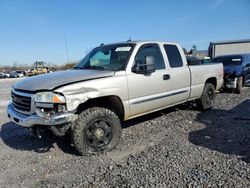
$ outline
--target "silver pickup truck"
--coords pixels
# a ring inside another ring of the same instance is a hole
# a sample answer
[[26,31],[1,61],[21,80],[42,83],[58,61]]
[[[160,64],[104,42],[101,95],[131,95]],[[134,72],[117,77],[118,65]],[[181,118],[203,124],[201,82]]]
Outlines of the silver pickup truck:
[[121,122],[127,120],[188,101],[196,101],[198,107],[202,110],[210,109],[213,105],[215,96],[215,91],[221,88],[223,81],[223,65],[219,64],[188,66],[185,55],[180,45],[174,43],[170,43],[151,41],[129,41],[127,42],[115,43],[106,45],[102,45],[93,49],[74,69],[26,78],[18,82],[13,86],[11,94],[12,100],[8,106],[7,110],[9,118],[15,123],[28,128],[37,133],[43,129],[49,129],[55,134],[61,136],[68,132],[72,134],[72,141],[79,153],[83,155],[111,150],[117,145],[121,136]]

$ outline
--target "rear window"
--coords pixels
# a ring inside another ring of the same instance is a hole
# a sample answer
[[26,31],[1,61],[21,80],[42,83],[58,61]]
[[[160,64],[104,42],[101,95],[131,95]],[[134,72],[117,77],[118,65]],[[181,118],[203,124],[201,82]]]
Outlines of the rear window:
[[181,56],[179,50],[176,45],[164,45],[164,48],[168,58],[169,62],[171,68],[182,67],[183,65],[182,57]]
[[219,57],[212,59],[212,62],[219,62],[223,63],[224,66],[233,66],[242,64],[242,56],[227,56],[223,57]]

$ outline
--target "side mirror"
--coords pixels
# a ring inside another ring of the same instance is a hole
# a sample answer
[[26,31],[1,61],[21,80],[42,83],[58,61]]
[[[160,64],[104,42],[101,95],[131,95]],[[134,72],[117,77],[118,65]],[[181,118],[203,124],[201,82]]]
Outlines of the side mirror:
[[139,74],[149,74],[155,72],[155,58],[152,56],[146,56],[145,58],[141,59],[135,59],[135,63],[133,67],[132,68],[132,72]]

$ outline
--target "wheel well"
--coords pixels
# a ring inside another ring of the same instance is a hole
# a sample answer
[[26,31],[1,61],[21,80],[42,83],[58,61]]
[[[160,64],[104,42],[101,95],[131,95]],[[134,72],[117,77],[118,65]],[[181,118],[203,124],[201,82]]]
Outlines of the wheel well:
[[120,119],[120,120],[124,120],[124,108],[121,99],[117,96],[104,96],[106,97],[101,97],[87,100],[86,102],[79,105],[77,109],[77,115],[88,108],[95,107],[101,107],[106,108],[113,111]]
[[217,81],[215,77],[213,77],[208,79],[207,78],[206,83],[210,83],[214,85],[214,86],[216,90],[217,85]]

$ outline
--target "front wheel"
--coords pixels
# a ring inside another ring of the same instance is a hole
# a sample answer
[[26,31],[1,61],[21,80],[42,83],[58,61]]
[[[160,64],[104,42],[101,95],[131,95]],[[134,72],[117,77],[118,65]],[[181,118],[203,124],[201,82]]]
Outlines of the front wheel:
[[210,83],[206,83],[204,87],[204,88],[201,98],[197,100],[197,107],[201,110],[207,110],[212,108],[214,104],[215,96],[215,89],[214,85]]
[[117,115],[113,112],[111,110],[99,107],[92,107],[80,113],[78,118],[75,122],[72,128],[72,141],[74,145],[80,154],[83,155],[93,154],[111,150],[116,147],[120,139],[121,135],[121,126],[120,121]]

